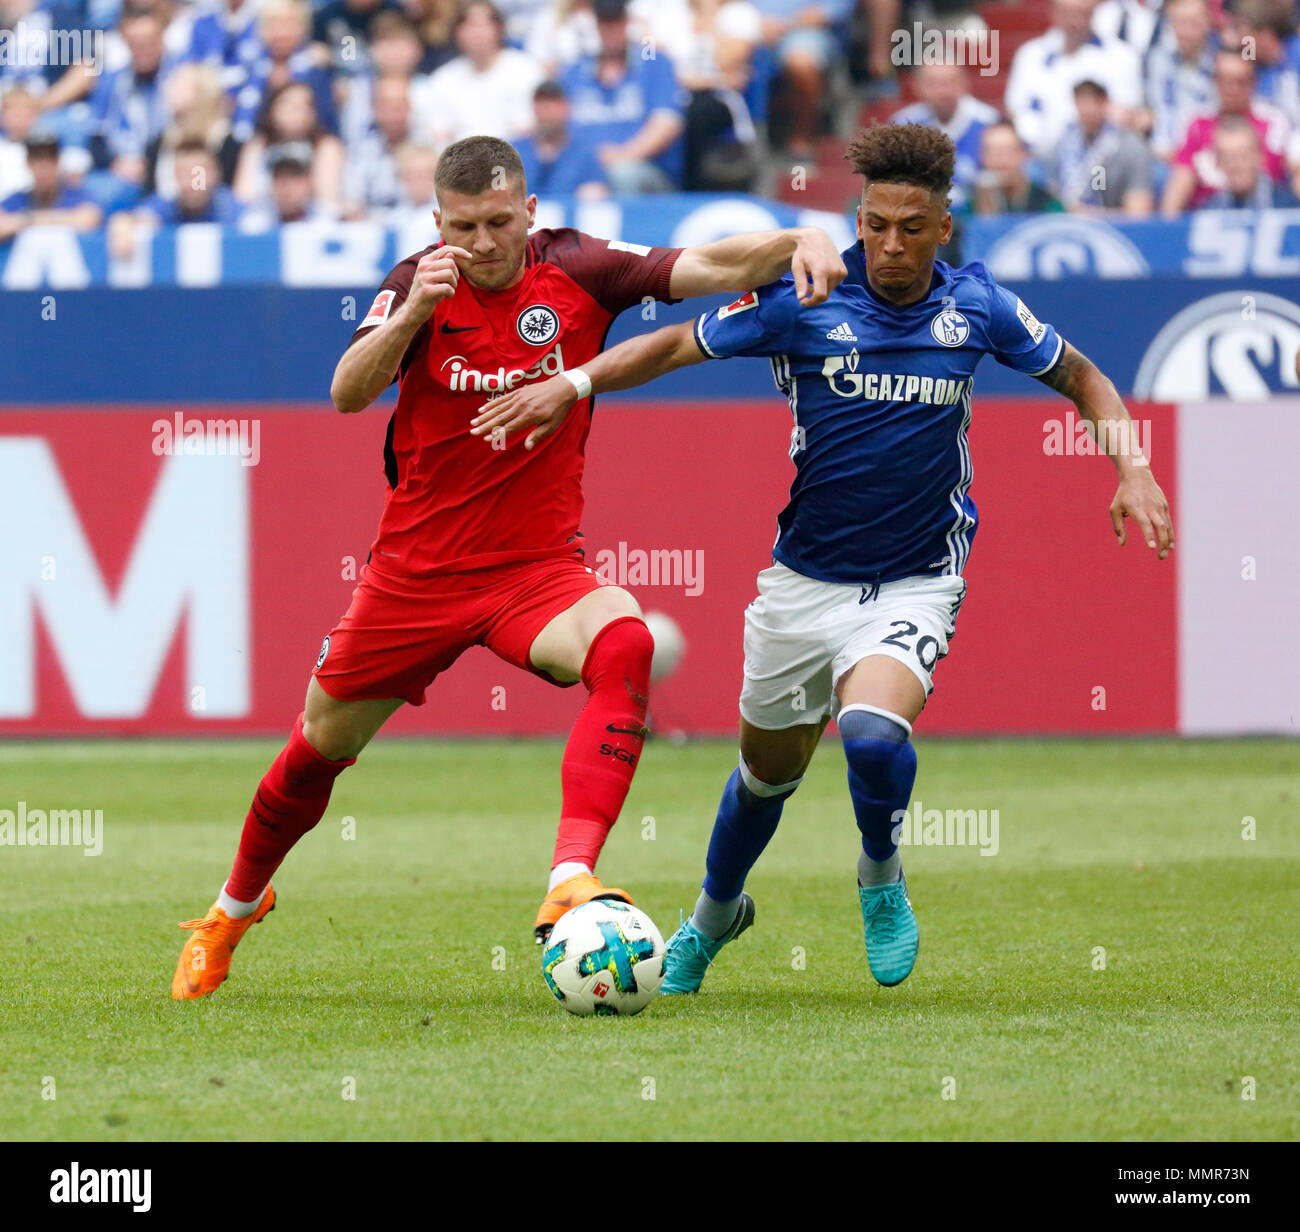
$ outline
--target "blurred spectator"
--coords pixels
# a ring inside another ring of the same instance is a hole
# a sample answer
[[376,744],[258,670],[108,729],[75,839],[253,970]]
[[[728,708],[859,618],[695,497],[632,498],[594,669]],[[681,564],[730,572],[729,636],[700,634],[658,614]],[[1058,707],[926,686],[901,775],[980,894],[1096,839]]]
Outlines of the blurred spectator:
[[313,180],[313,198],[328,206],[337,206],[340,199],[344,151],[342,143],[321,124],[316,109],[314,93],[308,82],[291,82],[277,88],[268,98],[254,134],[242,147],[234,182],[235,195],[242,203],[252,203],[264,199],[271,188],[269,177],[272,169],[270,155],[272,148],[281,151],[291,146],[296,151],[309,150],[308,164]]
[[984,128],[1000,119],[994,106],[975,98],[968,92],[966,69],[961,66],[937,62],[921,65],[915,69],[911,80],[919,100],[897,112],[890,118],[895,124],[917,123],[940,128],[954,143],[956,154],[952,207],[959,210],[965,208],[980,165],[980,141]]
[[1214,57],[1219,45],[1212,23],[1209,0],[1167,0],[1162,15],[1164,24],[1146,57],[1145,97],[1148,114],[1142,126],[1149,133],[1153,152],[1161,159],[1169,159],[1180,146],[1190,122],[1198,114],[1213,107],[1215,100],[1213,76]]
[[51,28],[58,30],[71,30],[98,29],[107,31],[117,26],[123,6],[123,0],[44,0],[40,7],[51,14]]
[[379,12],[399,10],[393,0],[328,0],[314,10],[311,39],[325,48],[336,72],[349,75],[364,71],[369,67],[369,31],[372,21]]
[[1214,156],[1214,139],[1219,123],[1229,116],[1244,118],[1259,135],[1264,169],[1271,179],[1281,182],[1287,174],[1285,150],[1290,127],[1282,113],[1268,104],[1253,101],[1254,67],[1236,52],[1224,50],[1215,56],[1214,79],[1218,101],[1218,111],[1194,119],[1189,126],[1183,143],[1176,155],[1162,196],[1161,211],[1166,217],[1176,217],[1186,209],[1202,206],[1211,194],[1226,186]]
[[46,0],[52,12],[61,14],[55,20],[56,25],[78,29],[101,28],[105,29],[104,48],[104,65],[110,70],[123,66],[129,59],[128,48],[120,30],[120,18],[130,9],[149,8],[157,13],[164,27],[164,51],[170,61],[178,62],[187,58],[191,47],[193,26],[196,10],[192,0]]
[[411,107],[409,95],[409,78],[398,74],[379,77],[373,87],[373,117],[370,129],[347,150],[343,189],[344,217],[359,218],[393,209],[401,197],[396,151],[411,140]]
[[25,85],[15,84],[0,99],[0,201],[31,186],[31,174],[27,164],[27,139],[33,130],[41,112],[34,94]]
[[303,0],[263,0],[259,14],[258,31],[262,46],[259,58],[245,69],[241,83],[236,91],[233,124],[236,139],[242,143],[250,138],[268,96],[289,82],[304,82],[313,91],[318,122],[329,132],[339,131],[333,95],[331,75],[323,47],[309,43],[310,8]]
[[1084,212],[1094,210],[1122,211],[1131,218],[1146,218],[1154,211],[1153,162],[1143,140],[1133,132],[1119,128],[1108,116],[1108,100],[1104,84],[1084,79],[1073,88],[1078,119],[1069,126],[1049,161],[1049,173],[1056,195],[1068,209]]
[[0,90],[6,90],[21,84],[35,94],[43,93],[50,81],[47,64],[51,18],[49,7],[40,0],[0,0],[0,28],[6,32],[9,51],[0,60]]
[[118,177],[136,186],[143,184],[147,165],[146,156],[149,146],[163,134],[168,117],[163,83],[176,62],[164,52],[164,17],[160,8],[129,8],[124,8],[119,28],[130,55],[129,63],[100,77],[90,100],[97,132],[91,144],[97,166],[107,166]]
[[[906,3],[906,16],[902,0],[861,0],[860,9],[850,27],[850,52],[861,48],[869,82],[869,94],[878,97],[893,97],[897,95],[896,66],[893,61],[893,34],[906,20],[921,19],[936,26],[973,32],[988,28],[977,12],[977,0],[924,0]],[[861,80],[861,71],[854,72],[852,64],[851,70],[856,80]]]
[[184,141],[175,148],[171,162],[173,180],[171,193],[166,196],[156,193],[148,197],[135,211],[118,211],[109,218],[107,230],[109,254],[117,260],[130,260],[159,227],[198,223],[234,224],[238,220],[240,208],[230,189],[220,181],[220,169],[211,149],[200,141]]
[[417,70],[418,74],[431,74],[457,55],[454,38],[454,28],[459,9],[457,0],[402,0],[407,17],[416,25],[424,50]]
[[754,0],[762,16],[762,41],[770,49],[784,89],[784,110],[788,109],[789,130],[785,142],[787,152],[794,158],[811,158],[818,115],[828,74],[843,56],[834,28],[847,19],[854,6],[854,0]]
[[532,124],[532,94],[542,78],[542,68],[528,53],[504,46],[504,28],[500,14],[488,0],[470,0],[460,13],[454,33],[461,54],[430,76],[426,88],[418,88],[413,96],[418,128],[427,133],[436,149],[472,134],[512,139],[527,132]]
[[102,221],[102,211],[83,190],[67,183],[59,167],[60,141],[54,134],[38,132],[29,135],[26,141],[27,161],[32,183],[29,189],[11,194],[0,203],[0,242],[9,241],[29,226],[68,226],[82,233],[96,229]]
[[977,177],[971,199],[973,211],[978,214],[1011,214],[1061,211],[1063,207],[1060,201],[1040,185],[1031,181],[1028,175],[1028,152],[1012,122],[999,120],[985,127],[981,135],[981,170]]
[[1296,207],[1300,202],[1288,187],[1275,181],[1266,171],[1259,135],[1247,120],[1240,117],[1225,117],[1219,125],[1214,138],[1214,155],[1224,185],[1204,201],[1203,209],[1252,209]]
[[1046,33],[1022,45],[1014,54],[1004,99],[1006,113],[1011,116],[1022,139],[1037,157],[1047,156],[1075,117],[1073,86],[1085,77],[1105,84],[1119,124],[1127,124],[1130,112],[1141,104],[1141,69],[1138,54],[1127,44],[1113,39],[1104,40],[1092,33],[1091,22],[1096,0],[1052,0],[1053,25]]
[[373,126],[373,95],[376,81],[382,76],[398,76],[413,79],[419,70],[425,53],[418,30],[409,17],[399,11],[386,8],[376,14],[369,28],[370,52],[368,70],[350,77],[341,83],[344,97],[340,110],[340,135],[349,148],[364,138]]
[[260,0],[216,0],[210,7],[196,15],[192,26],[189,53],[190,59],[213,65],[222,73],[222,85],[231,90],[242,82],[244,73],[256,63],[262,54],[262,45],[258,27]]
[[1091,23],[1093,32],[1104,42],[1114,40],[1125,43],[1135,51],[1139,57],[1144,56],[1151,46],[1162,16],[1162,6],[1159,0],[1148,3],[1144,0],[1101,0],[1094,12]]
[[198,143],[213,153],[221,183],[233,184],[239,152],[227,112],[226,98],[217,69],[212,64],[191,62],[178,66],[166,80],[164,89],[170,121],[164,134],[149,145],[146,154],[147,169],[145,183],[165,199],[174,195],[176,182],[172,161],[174,153],[181,145]]
[[249,233],[262,233],[289,223],[335,218],[337,213],[333,207],[318,200],[314,188],[312,146],[306,141],[296,141],[272,147],[267,151],[266,158],[270,176],[269,200],[245,210],[238,224],[239,230]]
[[[42,65],[48,58],[48,45],[51,31],[59,28],[54,21],[54,5],[38,0],[0,0],[0,29],[11,31],[13,54],[0,59],[0,91],[15,83],[21,83],[40,96],[43,110],[54,112],[89,95],[100,79],[100,74],[110,68],[120,68],[128,57],[121,53],[113,63],[108,54],[108,45],[112,36],[105,27],[117,24],[121,9],[103,13],[92,29],[105,29],[102,61],[93,66],[83,62],[65,68],[55,65]],[[68,13],[63,21],[71,22],[73,14]],[[79,28],[90,23],[77,22]]]
[[193,222],[233,223],[238,217],[241,208],[230,188],[222,182],[220,166],[211,148],[201,141],[184,140],[175,148],[171,162],[173,180],[172,191],[166,195],[154,193],[139,206],[137,212],[151,216],[160,227]]
[[540,83],[534,94],[534,124],[532,136],[520,139],[515,143],[522,162],[529,191],[542,196],[576,194],[585,199],[597,199],[608,195],[605,173],[593,147],[589,144],[575,143],[570,128],[570,105],[562,86],[554,80]]
[[523,46],[539,14],[552,6],[555,0],[494,0],[504,22],[506,37],[513,44]]
[[572,105],[574,140],[594,145],[613,192],[620,193],[669,191],[680,184],[683,168],[682,132],[684,99],[670,59],[664,53],[644,58],[640,46],[629,43],[626,0],[593,0],[601,49],[598,55],[584,57],[567,70],[562,81]]
[[630,0],[628,7],[628,29],[633,38],[650,38],[656,52],[667,52],[677,70],[677,81],[690,90],[711,90],[721,87],[744,92],[753,71],[754,49],[763,42],[763,16],[751,0]]
[[1296,33],[1296,10],[1291,0],[1238,0],[1233,7],[1231,21],[1234,36],[1229,44],[1235,48],[1253,48],[1255,65],[1255,98],[1272,104],[1284,112],[1292,124],[1300,123],[1300,37]]
[[[48,91],[42,96],[42,105],[46,112],[58,112],[68,105],[94,94],[105,78],[131,66],[134,55],[126,31],[127,21],[147,13],[153,15],[161,27],[165,78],[171,66],[190,58],[194,15],[188,6],[176,12],[171,0],[36,0],[51,17],[51,30],[65,34],[67,43],[56,47],[60,54],[52,57],[62,65],[80,50],[78,61],[65,70],[51,64],[45,74],[53,80]],[[80,122],[80,117],[62,113],[55,122],[61,124],[70,120],[73,131]],[[102,39],[81,40],[82,31],[103,31]]]
[[558,75],[581,58],[598,55],[600,47],[591,0],[554,0],[537,12],[526,40],[527,49],[547,72]]
[[398,149],[396,154],[399,182],[398,200],[386,219],[392,225],[401,226],[415,216],[427,216],[437,207],[435,177],[438,155],[430,147],[409,143]]
[[[425,66],[426,49],[422,41],[419,29],[409,16],[399,10],[384,8],[375,15],[369,27],[371,73],[375,76],[396,73],[411,77],[430,72]],[[454,57],[449,46],[445,51],[448,60]]]
[[747,191],[757,172],[757,135],[744,93],[752,76],[752,57],[762,35],[762,17],[751,0],[690,0],[686,5],[657,4],[665,14],[679,12],[671,24],[661,23],[662,34],[655,36],[655,46],[668,52],[675,65],[679,83],[690,94],[686,112],[684,186],[687,191]]

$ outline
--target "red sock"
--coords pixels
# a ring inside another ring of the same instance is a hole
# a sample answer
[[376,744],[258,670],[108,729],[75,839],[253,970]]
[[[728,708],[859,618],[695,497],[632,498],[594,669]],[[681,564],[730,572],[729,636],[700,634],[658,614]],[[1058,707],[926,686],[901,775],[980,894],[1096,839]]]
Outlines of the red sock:
[[590,695],[572,730],[562,761],[562,809],[552,867],[566,861],[582,862],[592,869],[625,800],[644,741],[653,639],[642,619],[628,616],[617,619],[598,632],[589,649],[580,676]]
[[338,761],[326,759],[310,745],[303,734],[301,713],[289,740],[260,783],[245,821],[233,868],[225,889],[236,901],[251,902],[261,895],[290,848],[319,822],[327,806],[335,777],[354,762],[356,758]]

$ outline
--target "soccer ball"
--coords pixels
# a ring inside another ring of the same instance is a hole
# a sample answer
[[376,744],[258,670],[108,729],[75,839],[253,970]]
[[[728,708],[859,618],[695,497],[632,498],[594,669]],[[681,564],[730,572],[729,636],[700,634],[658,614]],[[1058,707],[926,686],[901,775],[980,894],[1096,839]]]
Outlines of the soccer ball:
[[617,900],[595,899],[565,912],[550,934],[542,956],[543,974],[551,991],[566,1011],[579,1015],[629,1015],[641,1012],[656,996],[663,978],[665,946],[661,935],[649,916],[635,907]]
[[651,670],[651,681],[659,681],[667,678],[674,673],[686,650],[686,641],[680,626],[672,617],[660,612],[647,612],[644,619],[654,641],[654,648]]

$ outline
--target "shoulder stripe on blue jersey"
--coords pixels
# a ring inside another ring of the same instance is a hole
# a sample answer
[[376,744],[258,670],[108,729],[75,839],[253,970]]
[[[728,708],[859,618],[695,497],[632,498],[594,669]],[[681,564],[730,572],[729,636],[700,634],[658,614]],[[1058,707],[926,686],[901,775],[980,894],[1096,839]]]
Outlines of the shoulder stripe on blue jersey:
[[708,345],[704,338],[702,328],[703,323],[708,314],[703,314],[695,320],[693,330],[696,343],[704,354],[713,359],[718,359],[719,357]]
[[1026,374],[1035,377],[1042,376],[1056,366],[1063,353],[1064,340],[1058,333],[1056,351],[1051,361],[1043,368],[1035,372]]

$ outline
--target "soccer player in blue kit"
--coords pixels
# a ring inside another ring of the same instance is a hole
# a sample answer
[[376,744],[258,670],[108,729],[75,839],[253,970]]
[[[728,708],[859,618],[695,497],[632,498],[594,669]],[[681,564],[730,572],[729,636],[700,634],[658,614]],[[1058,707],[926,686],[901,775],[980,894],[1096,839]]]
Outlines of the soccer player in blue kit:
[[767,356],[794,418],[790,452],[797,470],[769,566],[758,575],[758,596],[746,609],[739,764],[724,788],[707,852],[705,880],[694,911],[669,940],[663,992],[696,992],[718,951],[754,922],[754,903],[743,890],[746,876],[775,832],[785,801],[797,789],[829,719],[835,716],[847,762],[850,797],[862,839],[857,875],[869,970],[880,985],[897,986],[913,970],[919,938],[896,843],[917,770],[911,732],[932,688],[932,674],[947,648],[967,586],[962,576],[977,525],[968,442],[974,370],[985,353],[1070,398],[1118,469],[1119,485],[1108,512],[1121,546],[1129,517],[1162,560],[1174,545],[1170,512],[1112,382],[976,262],[953,269],[934,254],[952,235],[948,201],[954,164],[954,146],[940,130],[918,125],[884,125],[862,131],[845,155],[865,180],[857,215],[858,244],[843,254],[848,276],[820,307],[802,307],[789,275],[699,319],[629,340],[580,369],[525,387],[485,406],[474,423],[479,434],[531,429],[526,445],[554,430],[579,396],[638,385],[684,365],[736,356]]

